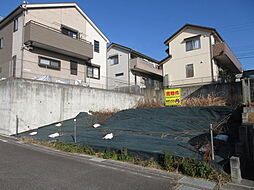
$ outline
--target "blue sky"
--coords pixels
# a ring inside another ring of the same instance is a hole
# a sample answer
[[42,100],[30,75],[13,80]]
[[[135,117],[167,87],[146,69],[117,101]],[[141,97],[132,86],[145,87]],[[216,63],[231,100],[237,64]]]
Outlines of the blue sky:
[[[241,62],[245,70],[250,69],[254,69],[254,0],[155,0],[79,0],[39,0],[30,0],[29,3],[67,2],[76,2],[112,42],[118,43],[127,46],[154,58],[160,60],[166,57],[164,41],[186,23],[212,27],[216,28],[223,38],[229,45],[232,50]],[[0,16],[5,16],[24,1],[18,0],[10,0],[0,6]]]

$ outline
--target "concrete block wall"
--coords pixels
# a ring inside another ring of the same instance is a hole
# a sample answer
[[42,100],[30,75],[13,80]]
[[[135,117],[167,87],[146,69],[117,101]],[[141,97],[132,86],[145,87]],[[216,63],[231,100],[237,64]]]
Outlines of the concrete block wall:
[[209,94],[217,97],[221,97],[226,99],[229,102],[235,105],[240,104],[238,103],[242,102],[242,92],[241,83],[239,82],[235,83],[227,83],[215,84],[211,84],[199,86],[192,86],[180,88],[182,89],[182,98],[188,98],[202,96],[206,97]]
[[139,101],[144,99],[144,96],[99,89],[77,86],[43,82],[25,79],[8,79],[0,82],[0,119],[1,123],[0,128],[0,133],[5,134],[15,134],[16,130],[16,115],[19,119],[19,132],[21,132],[37,128],[41,126],[75,117],[78,113],[91,110],[94,111],[119,109],[120,110],[131,108]]
[[253,173],[252,172],[254,165],[254,124],[250,125],[250,124],[246,125],[243,125],[239,127],[239,141],[240,142],[236,143],[235,150],[235,154],[240,156],[239,157],[241,162],[241,169],[243,176],[248,177],[249,173]]
[[[221,97],[223,98],[233,105],[237,105],[242,102],[242,91],[241,84],[242,83],[238,82],[237,83],[213,84],[201,85],[197,85],[181,87],[181,93],[182,99],[197,97],[204,96],[202,97],[207,97],[208,95],[212,95],[217,97]],[[156,96],[158,97],[154,98],[159,102],[165,103],[164,102],[164,95],[163,90],[159,90],[159,91],[155,93],[155,91],[149,92],[149,89],[145,89],[144,92],[145,96],[150,97],[148,98],[153,98]],[[174,88],[179,88],[177,87],[171,87]]]
[[254,124],[254,107],[245,107],[243,108],[242,119],[242,123],[245,124]]

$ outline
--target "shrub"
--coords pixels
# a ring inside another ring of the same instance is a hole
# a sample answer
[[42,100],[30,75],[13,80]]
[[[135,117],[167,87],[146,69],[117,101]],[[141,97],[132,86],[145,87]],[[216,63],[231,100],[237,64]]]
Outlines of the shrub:
[[53,143],[52,146],[57,149],[67,152],[84,153],[90,155],[95,155],[95,153],[93,149],[93,148],[86,146],[78,145],[66,144],[60,141],[57,141]]
[[185,175],[187,175],[193,177],[198,177],[215,180],[218,180],[216,176],[220,176],[220,173],[216,171],[217,170],[211,166],[208,162],[200,161],[196,161],[192,159],[185,158],[181,158],[175,157],[170,152],[166,151],[164,152],[163,167],[164,169],[170,171],[177,171]]
[[197,167],[197,173],[196,175],[202,178],[208,178],[214,175],[215,173],[215,171],[209,163],[205,162],[198,162]]
[[175,161],[173,156],[171,152],[165,151],[164,154],[164,160],[163,165],[166,170],[172,171],[174,168]]
[[127,148],[122,148],[119,150],[118,159],[118,160],[125,161],[129,161],[133,159],[128,155],[128,153]]
[[122,161],[131,161],[134,159],[128,155],[128,153],[127,148],[121,148],[118,152],[117,150],[117,154],[115,151],[108,151],[106,150],[102,155],[103,158],[106,159],[110,159]]
[[185,158],[181,159],[180,163],[179,161],[178,171],[186,175],[194,177],[194,176],[199,177],[197,176],[196,175],[196,166],[194,162],[194,161],[187,159],[183,159]]
[[107,159],[109,159],[118,160],[118,156],[114,151],[112,152],[106,150],[102,155],[102,158]]

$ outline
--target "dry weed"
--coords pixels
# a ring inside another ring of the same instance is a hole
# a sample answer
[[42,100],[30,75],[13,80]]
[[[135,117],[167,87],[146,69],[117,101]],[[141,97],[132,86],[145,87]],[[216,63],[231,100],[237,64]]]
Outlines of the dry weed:
[[248,112],[248,122],[250,123],[254,123],[254,113],[250,112],[249,114]]
[[108,111],[110,110],[108,110],[95,112],[91,111],[90,112],[97,117],[97,122],[101,124],[102,124],[109,118],[113,115],[117,113],[118,112],[120,111],[115,109],[113,110]]
[[200,97],[187,98],[183,100],[182,101],[182,106],[225,106],[226,104],[226,100],[220,97],[213,96],[209,94],[207,97],[199,96]]
[[133,107],[134,109],[141,108],[149,108],[160,107],[164,107],[164,104],[156,102],[157,101],[151,100],[144,100],[146,101],[141,100]]

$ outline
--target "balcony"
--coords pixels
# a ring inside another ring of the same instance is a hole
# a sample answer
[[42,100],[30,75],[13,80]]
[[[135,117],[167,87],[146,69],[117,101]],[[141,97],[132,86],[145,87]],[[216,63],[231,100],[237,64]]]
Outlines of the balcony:
[[160,76],[162,76],[162,69],[159,69],[157,64],[153,63],[150,62],[144,59],[140,58],[135,58],[130,60],[130,69],[134,70],[135,71],[144,73],[149,74]]
[[75,39],[69,36],[62,34],[61,31],[47,26],[43,24],[32,21],[30,21],[25,25],[24,30],[24,43],[27,45],[44,49],[54,52],[66,55],[84,60],[88,60],[93,58],[93,46],[91,43],[81,39]]
[[229,69],[229,70],[234,72],[235,73],[239,73],[243,71],[242,66],[238,59],[236,57],[225,42],[221,42],[223,43],[220,43],[212,45],[213,58],[217,61],[218,65],[219,65],[223,68]]

